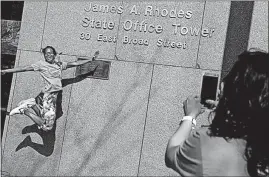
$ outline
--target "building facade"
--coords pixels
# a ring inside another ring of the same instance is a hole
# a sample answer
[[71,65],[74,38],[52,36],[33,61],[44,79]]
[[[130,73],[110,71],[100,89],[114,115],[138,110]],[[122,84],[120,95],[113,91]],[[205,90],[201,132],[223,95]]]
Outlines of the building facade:
[[[41,49],[49,45],[54,46],[61,55],[61,61],[74,61],[80,58],[91,58],[96,51],[101,51],[97,60],[109,63],[108,77],[106,79],[90,77],[76,82],[72,80],[78,73],[77,68],[64,71],[62,105],[63,115],[57,119],[56,130],[48,135],[40,135],[33,131],[25,133],[33,123],[23,115],[7,116],[2,142],[2,169],[12,175],[35,176],[151,176],[177,176],[175,172],[165,166],[164,155],[168,139],[175,131],[183,114],[182,103],[188,95],[200,95],[203,73],[210,73],[218,76],[218,81],[225,76],[235,61],[238,54],[250,48],[255,47],[268,51],[268,1],[263,1],[195,1],[191,2],[163,1],[125,1],[59,2],[25,2],[21,25],[19,44],[17,52],[15,66],[28,65],[42,59]],[[8,110],[13,109],[20,100],[36,96],[40,92],[40,88],[43,82],[36,72],[14,74],[10,93]],[[198,118],[198,127],[209,124],[208,117],[208,111]],[[25,144],[26,136],[31,136],[33,144]]]

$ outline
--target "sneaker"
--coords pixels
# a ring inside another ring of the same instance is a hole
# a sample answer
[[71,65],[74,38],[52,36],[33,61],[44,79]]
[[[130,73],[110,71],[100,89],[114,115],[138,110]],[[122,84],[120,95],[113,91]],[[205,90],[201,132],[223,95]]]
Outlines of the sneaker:
[[19,106],[13,109],[9,114],[11,116],[17,114],[23,114],[24,113],[24,109],[26,108],[22,107],[25,105],[20,105],[22,106]]
[[31,99],[24,100],[20,102],[19,101],[18,107],[14,108],[9,114],[11,116],[15,114],[23,114],[25,109],[26,109],[34,105],[35,105],[35,99],[33,98],[29,98]]
[[25,105],[27,105],[27,107],[30,107],[36,104],[35,99],[33,98],[29,98],[31,99],[24,100],[18,103],[18,106]]

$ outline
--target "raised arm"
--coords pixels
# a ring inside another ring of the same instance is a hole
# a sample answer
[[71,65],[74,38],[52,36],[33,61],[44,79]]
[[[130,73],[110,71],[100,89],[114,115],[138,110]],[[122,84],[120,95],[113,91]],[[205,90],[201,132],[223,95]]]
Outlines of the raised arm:
[[72,62],[68,62],[67,64],[67,68],[75,67],[80,65],[84,65],[83,64],[93,61],[90,59],[88,60],[80,60]]
[[[175,151],[177,147],[182,145],[187,138],[189,137],[192,127],[192,120],[190,119],[183,120],[185,120],[181,122],[177,130],[176,131],[169,140],[167,145],[165,157],[165,161],[167,166],[170,167],[172,166],[172,162],[174,161],[175,153]],[[197,97],[190,97],[186,100],[183,102],[184,108],[185,116],[189,117],[193,119],[196,119],[198,115],[202,113],[204,110],[204,109],[200,103],[200,98],[196,96]]]
[[11,69],[1,70],[1,74],[12,73],[23,72],[30,71],[34,71],[34,68],[31,66],[22,66],[20,67],[13,68]]
[[81,65],[85,64],[92,61],[96,60],[97,56],[98,58],[99,52],[100,51],[97,51],[93,54],[95,55],[91,58],[93,59],[78,60],[79,61],[69,62],[67,64],[67,68],[75,67]]

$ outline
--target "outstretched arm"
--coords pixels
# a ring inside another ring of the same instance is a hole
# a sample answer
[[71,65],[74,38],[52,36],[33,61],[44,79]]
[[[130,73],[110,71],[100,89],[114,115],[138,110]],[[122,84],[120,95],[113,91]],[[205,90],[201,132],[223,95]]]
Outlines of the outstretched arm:
[[22,72],[29,71],[34,71],[34,68],[31,66],[21,66],[23,67],[18,67],[10,69],[2,70],[1,69],[1,74],[12,73]]
[[85,64],[86,63],[93,61],[89,59],[90,60],[81,60],[72,62],[68,62],[67,64],[67,68],[75,67],[81,65]]
[[67,68],[74,67],[85,64],[89,62],[93,61],[98,57],[99,53],[99,51],[96,51],[94,54],[93,58],[91,59],[81,60],[73,62],[68,62],[67,64]]

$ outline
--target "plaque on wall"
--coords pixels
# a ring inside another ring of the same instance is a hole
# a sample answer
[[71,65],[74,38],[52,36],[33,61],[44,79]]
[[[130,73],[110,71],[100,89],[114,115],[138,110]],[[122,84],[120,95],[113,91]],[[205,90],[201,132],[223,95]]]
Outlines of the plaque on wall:
[[[109,78],[109,74],[110,66],[111,62],[109,61],[96,60],[89,62],[85,64],[81,65],[76,68],[76,77],[79,76],[84,76],[89,78],[100,79],[108,80]],[[89,58],[78,58],[78,60],[89,60]]]

